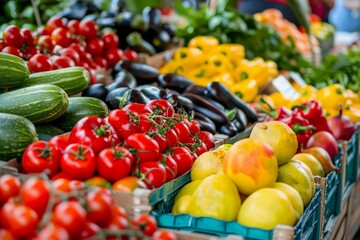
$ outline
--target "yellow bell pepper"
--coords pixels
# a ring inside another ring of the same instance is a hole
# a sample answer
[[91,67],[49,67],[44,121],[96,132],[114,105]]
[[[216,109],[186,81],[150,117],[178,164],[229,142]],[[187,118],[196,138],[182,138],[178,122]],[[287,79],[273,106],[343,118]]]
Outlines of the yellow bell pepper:
[[356,122],[360,122],[360,108],[351,106],[349,107],[344,109],[343,111],[343,115],[347,116],[352,120],[350,121]]
[[324,116],[328,119],[333,118],[331,117],[337,116],[339,111],[335,109],[329,108],[327,109],[323,109]]
[[345,90],[343,86],[339,84],[333,84],[326,87],[322,88],[317,92],[316,99],[321,103],[324,108],[333,108],[337,109],[341,103],[344,107],[345,106],[346,100],[344,93]]
[[205,54],[210,52],[219,46],[219,41],[215,37],[209,36],[198,36],[191,39],[188,45],[189,48],[197,48],[201,50]]
[[316,99],[317,89],[310,85],[304,85],[306,86],[299,87],[297,90],[301,97],[302,97],[308,101]]
[[202,67],[199,67],[183,74],[183,76],[191,80],[197,85],[201,86],[205,86],[207,85],[209,81],[209,77],[207,75],[207,68],[203,67],[205,66],[200,66]]
[[233,93],[234,93],[238,96],[244,101],[246,102],[250,102],[254,100],[254,99],[257,95],[259,90],[258,87],[257,82],[253,79],[246,79],[239,82],[237,82],[233,88]]
[[232,92],[233,92],[233,87],[235,86],[235,82],[233,78],[230,73],[226,72],[223,72],[219,74],[212,78],[211,78],[209,82],[219,82],[223,84]]
[[360,103],[360,99],[359,95],[355,93],[351,90],[350,89],[346,89],[344,92],[344,95],[346,99],[350,101],[350,104],[355,103],[353,104],[357,103]]
[[231,72],[232,68],[233,68],[231,63],[225,56],[220,54],[210,56],[206,61],[205,64],[209,73],[209,75],[214,75],[226,72]]
[[284,106],[287,106],[290,100],[291,99],[286,98],[284,95],[279,92],[275,92],[271,94],[270,93],[269,98],[270,96],[274,104],[275,109],[276,108]]
[[196,66],[203,63],[205,59],[203,54],[202,51],[196,48],[187,48],[183,47],[177,49],[174,55],[173,60],[180,62],[184,65],[192,67]]
[[240,60],[244,59],[245,55],[245,51],[243,46],[239,44],[222,44],[216,49],[216,53],[217,52],[224,55],[225,56],[235,65],[237,65],[240,61]]

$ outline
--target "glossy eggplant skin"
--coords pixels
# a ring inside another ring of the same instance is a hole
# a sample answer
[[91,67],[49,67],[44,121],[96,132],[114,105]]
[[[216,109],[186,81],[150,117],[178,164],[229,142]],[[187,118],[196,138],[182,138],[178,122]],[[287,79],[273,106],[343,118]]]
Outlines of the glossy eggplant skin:
[[104,84],[100,83],[95,83],[97,84],[94,84],[85,89],[82,93],[82,96],[92,97],[100,99],[104,101],[105,101],[106,97],[107,96],[109,91],[108,90]]
[[189,85],[184,91],[183,93],[189,93],[202,96],[205,96],[205,92],[206,88],[202,86],[196,85]]
[[118,72],[115,77],[114,82],[108,85],[107,87],[108,91],[111,91],[117,88],[122,87],[135,88],[137,87],[137,83],[135,78],[132,74],[125,70],[121,70],[123,71]]
[[157,82],[158,85],[163,88],[167,88],[172,89],[180,93],[184,93],[187,88],[191,85],[194,85],[194,83],[190,80],[180,75],[170,73],[172,74],[163,74],[158,77]]
[[124,60],[121,64],[121,67],[129,72],[136,78],[138,86],[139,85],[150,84],[157,81],[157,80],[159,76],[159,71],[155,68],[151,66],[141,63]]
[[142,85],[135,88],[135,89],[139,90],[139,91],[151,100],[156,99],[164,99],[166,98],[168,94],[166,90],[157,86],[151,85]]
[[130,89],[124,94],[123,98],[124,98],[123,102],[120,102],[120,108],[124,107],[125,106],[130,103],[141,103],[145,104],[149,102],[151,100],[139,91],[140,90],[134,89]]
[[123,97],[124,95],[129,89],[128,87],[123,87],[112,90],[108,93],[106,97],[105,102],[111,110],[116,109],[118,109],[120,104],[120,100],[119,97]]
[[126,42],[130,48],[131,49],[137,52],[144,53],[148,54],[152,56],[152,55],[156,54],[156,50],[152,44],[144,39],[143,38],[141,34],[137,32],[131,32],[126,38]]
[[167,95],[166,100],[170,102],[171,104],[176,110],[183,109],[188,113],[189,113],[194,109],[194,105],[192,101],[189,99],[178,94],[172,93],[171,93]]
[[209,131],[210,132],[214,134],[216,133],[216,125],[207,117],[200,113],[196,112],[194,114],[194,119],[199,122],[201,126],[201,130]]
[[158,8],[154,8],[152,7],[148,6],[144,8],[142,12],[142,16],[145,22],[151,26],[157,25],[156,26],[160,24],[162,15],[161,16],[161,12]]
[[231,122],[226,123],[228,124],[221,125],[218,131],[220,132],[218,133],[224,134],[230,137],[231,137],[235,136],[238,132],[238,130],[235,125]]
[[227,108],[232,108],[236,107],[243,111],[248,119],[251,123],[255,123],[258,119],[257,114],[243,101],[239,98],[233,94],[222,84],[218,82],[212,82],[207,85],[206,90],[206,95],[216,100],[225,106],[229,107]]
[[211,98],[204,96],[202,97],[211,104],[213,105],[220,110],[224,112],[225,110],[225,108],[222,104],[215,100]]
[[195,112],[198,112],[206,116],[214,122],[218,129],[221,125],[226,125],[229,121],[227,117],[224,112],[223,112],[217,108],[200,96],[199,96],[192,94],[187,94],[189,93],[181,95],[189,99],[193,102]]

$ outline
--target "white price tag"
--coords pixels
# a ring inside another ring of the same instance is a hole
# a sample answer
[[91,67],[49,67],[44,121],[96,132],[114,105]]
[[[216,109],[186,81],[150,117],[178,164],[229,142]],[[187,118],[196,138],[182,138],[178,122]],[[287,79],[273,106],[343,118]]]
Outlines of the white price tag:
[[272,82],[272,84],[281,94],[290,99],[294,99],[299,97],[300,96],[299,94],[293,87],[288,80],[282,75],[277,76]]
[[301,87],[305,86],[306,85],[307,85],[299,73],[295,72],[290,72],[289,75],[291,78],[292,79]]

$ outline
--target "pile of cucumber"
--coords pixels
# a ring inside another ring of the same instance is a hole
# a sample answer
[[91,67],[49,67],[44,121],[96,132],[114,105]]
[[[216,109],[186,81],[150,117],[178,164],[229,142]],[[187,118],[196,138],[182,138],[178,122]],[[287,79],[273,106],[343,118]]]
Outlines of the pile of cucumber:
[[88,97],[70,97],[81,92],[89,85],[90,79],[90,75],[88,71],[81,67],[73,67],[44,72],[31,74],[25,61],[19,57],[3,53],[0,54],[0,160],[5,161],[15,158],[21,157],[23,152],[28,145],[38,139],[47,140],[53,136],[57,135],[70,131],[77,121],[86,116],[93,116],[106,117],[109,112],[106,104],[99,99]]

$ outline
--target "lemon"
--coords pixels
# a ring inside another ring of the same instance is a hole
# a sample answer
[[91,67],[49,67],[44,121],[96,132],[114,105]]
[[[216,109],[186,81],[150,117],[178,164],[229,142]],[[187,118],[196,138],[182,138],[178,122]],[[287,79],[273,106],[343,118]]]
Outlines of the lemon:
[[258,190],[252,194],[245,200],[240,209],[238,215],[237,221],[244,226],[264,229],[269,230],[275,228],[279,224],[287,225],[292,226],[296,223],[297,218],[297,214],[285,193],[277,189],[271,188],[265,188]]
[[182,188],[178,193],[175,198],[175,201],[177,201],[177,199],[183,196],[187,195],[191,196],[196,190],[200,184],[201,184],[202,180],[197,180],[192,182],[191,182],[187,184],[183,187]]
[[192,167],[191,172],[191,179],[192,181],[199,180],[203,179],[211,175],[218,173],[222,168],[223,161],[226,153],[227,151],[223,149],[217,149],[215,150],[206,152],[200,155],[195,161]]
[[[275,153],[278,162],[278,166],[282,165],[290,161],[297,151],[298,147],[298,144],[297,140],[296,135],[292,129],[286,124],[278,121],[270,121],[272,122],[261,123],[257,123],[251,131],[250,138],[258,140],[271,146]],[[286,147],[283,145],[286,144]]]
[[274,188],[279,190],[286,194],[290,201],[294,209],[297,213],[297,219],[299,219],[303,213],[304,207],[302,199],[300,195],[294,188],[287,184],[279,182],[276,182],[273,187]]

